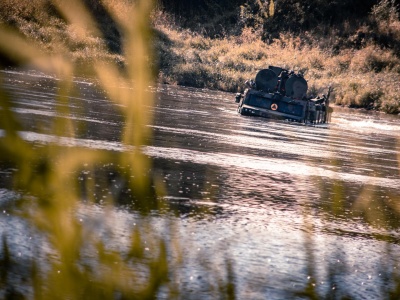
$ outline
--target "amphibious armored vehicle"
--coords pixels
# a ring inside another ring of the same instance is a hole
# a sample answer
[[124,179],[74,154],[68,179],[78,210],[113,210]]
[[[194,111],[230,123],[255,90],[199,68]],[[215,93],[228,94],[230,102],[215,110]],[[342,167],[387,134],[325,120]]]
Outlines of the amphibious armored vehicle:
[[308,85],[302,74],[297,74],[294,72],[278,67],[270,66],[266,69],[260,70],[256,75],[255,80],[246,81],[247,88],[242,95],[241,93],[236,94],[236,103],[239,103],[237,110],[241,115],[265,117],[266,118],[275,118],[298,122],[315,124],[328,122],[332,110],[329,106],[329,97],[331,90],[330,86],[327,95],[322,95],[315,98],[307,97]]

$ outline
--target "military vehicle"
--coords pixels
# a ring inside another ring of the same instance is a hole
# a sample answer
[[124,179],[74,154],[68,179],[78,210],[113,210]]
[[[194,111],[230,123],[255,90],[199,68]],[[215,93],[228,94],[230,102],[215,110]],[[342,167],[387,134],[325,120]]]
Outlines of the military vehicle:
[[236,93],[236,103],[239,103],[237,110],[241,115],[283,119],[293,121],[309,124],[317,124],[329,122],[332,110],[329,106],[329,97],[332,89],[329,86],[327,95],[318,96],[317,98],[307,97],[308,84],[301,73],[296,74],[294,71],[290,71],[279,67],[270,66],[266,69],[260,70],[256,75],[255,80],[246,81],[247,89],[242,93]]

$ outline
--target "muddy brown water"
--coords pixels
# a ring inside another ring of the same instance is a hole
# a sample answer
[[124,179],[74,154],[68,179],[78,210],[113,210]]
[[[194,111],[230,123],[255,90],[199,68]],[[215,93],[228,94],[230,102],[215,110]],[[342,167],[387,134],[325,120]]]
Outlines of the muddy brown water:
[[[195,298],[213,297],[203,288],[209,271],[204,268],[204,261],[223,273],[224,265],[228,259],[232,263],[238,299],[276,299],[301,298],[300,293],[311,281],[320,297],[367,299],[386,299],[396,283],[394,277],[398,274],[400,249],[400,117],[345,109],[335,107],[331,123],[318,126],[306,126],[287,122],[239,116],[236,111],[233,94],[199,89],[161,85],[152,89],[157,98],[156,106],[146,108],[154,110],[153,141],[143,149],[153,162],[152,171],[162,178],[167,194],[159,200],[168,204],[168,211],[155,210],[147,217],[162,232],[165,220],[173,220],[179,236],[191,246],[184,247],[188,260],[179,275],[180,286]],[[128,151],[119,140],[124,124],[120,112],[123,107],[115,107],[87,79],[75,78],[76,92],[70,98],[71,119],[84,125],[74,138],[57,139],[59,144],[66,146],[77,145],[94,149],[113,151]],[[48,128],[57,113],[55,108],[56,80],[37,71],[1,71],[4,87],[12,97],[12,109],[23,124],[20,134],[26,140],[35,143],[54,143],[54,137]],[[13,171],[3,167],[0,171],[1,234],[8,237],[12,250],[22,261],[45,244],[33,238],[36,233],[21,219],[8,212],[17,194],[11,187]],[[130,230],[142,217],[128,201],[115,207],[110,221],[105,221],[115,233],[111,243],[123,243]],[[102,214],[103,206],[94,205],[82,205],[81,215],[83,220]]]

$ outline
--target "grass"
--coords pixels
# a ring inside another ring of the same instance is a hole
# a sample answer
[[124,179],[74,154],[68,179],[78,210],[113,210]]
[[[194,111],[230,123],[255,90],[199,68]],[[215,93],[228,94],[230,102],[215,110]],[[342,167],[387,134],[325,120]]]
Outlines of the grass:
[[[100,14],[98,19],[94,19],[92,30],[94,31],[87,35],[86,29],[81,27],[79,23],[73,22],[66,16],[61,15],[55,6],[56,1],[52,2],[44,0],[23,1],[13,0],[5,0],[0,3],[0,24],[16,29],[22,36],[40,46],[41,50],[46,53],[53,53],[62,54],[72,60],[79,63],[86,63],[100,59],[121,63],[125,62],[125,59],[120,51],[114,51],[123,44],[118,38],[118,29],[116,23],[106,24],[107,28],[102,28],[102,25],[111,19],[108,14],[102,15]],[[131,11],[131,5],[122,1],[107,1],[105,5],[113,6],[115,9],[119,9],[123,5],[122,11]],[[88,6],[94,7],[94,12],[101,10],[95,6],[88,0]],[[115,41],[121,45],[111,47],[108,45],[117,43]],[[96,29],[101,29],[101,35]]]
[[322,47],[323,43],[308,36],[309,43],[305,43],[303,37],[296,37],[290,34],[281,34],[279,39],[275,39],[267,43],[262,41],[259,35],[250,28],[244,28],[241,36],[232,36],[216,39],[212,39],[193,32],[181,30],[167,24],[161,16],[156,18],[155,27],[158,33],[156,41],[156,47],[160,62],[160,81],[163,83],[203,87],[233,92],[243,91],[246,79],[253,79],[259,70],[273,65],[304,72],[309,84],[309,92],[314,95],[326,92],[329,85],[333,85],[334,91],[331,98],[338,105],[378,110],[394,114],[400,113],[400,97],[398,83],[400,79],[400,59],[392,50],[382,49],[375,45],[371,44],[359,49],[345,49],[337,53]]
[[[174,224],[165,221],[161,233],[148,215],[151,210],[164,210],[165,203],[156,199],[163,196],[163,186],[160,178],[150,172],[152,162],[141,150],[151,139],[152,110],[145,109],[153,105],[154,95],[147,88],[155,83],[148,63],[152,58],[149,17],[152,6],[151,0],[136,1],[134,6],[126,4],[128,19],[111,11],[103,16],[113,20],[112,29],[99,26],[79,0],[64,2],[53,1],[54,7],[45,6],[46,1],[32,1],[38,8],[23,5],[18,1],[7,0],[0,5],[16,12],[12,17],[2,15],[3,24],[0,28],[0,52],[3,58],[19,67],[29,67],[54,75],[57,94],[54,100],[57,116],[44,128],[38,129],[39,133],[51,134],[55,139],[79,135],[79,126],[72,119],[60,116],[72,116],[70,98],[77,91],[72,79],[85,62],[85,71],[95,79],[100,90],[106,93],[110,103],[125,106],[121,113],[125,125],[119,138],[124,147],[131,147],[131,151],[115,152],[89,149],[78,146],[65,147],[51,142],[39,145],[24,140],[18,133],[23,127],[12,108],[12,99],[4,87],[3,79],[0,75],[0,126],[2,133],[0,140],[0,166],[12,171],[12,186],[5,187],[16,192],[10,206],[5,206],[4,210],[32,230],[32,239],[43,241],[44,245],[38,243],[22,259],[9,238],[14,232],[3,232],[0,248],[0,299],[154,299],[162,295],[168,298],[188,298],[187,291],[179,282],[178,278],[184,259],[182,244],[189,248],[191,244],[175,239]],[[138,205],[135,227],[130,224],[123,243],[118,239],[112,213],[113,207],[123,196]],[[228,262],[225,270],[209,270],[210,279],[207,287],[214,298],[231,299],[236,296],[231,267]],[[78,216],[85,205],[103,207],[99,217]],[[121,56],[111,42],[119,39],[125,56],[123,69],[116,58]],[[108,34],[117,28],[124,34],[122,39],[118,33]],[[96,222],[105,226],[104,233],[97,227]],[[57,43],[49,42],[44,37],[55,38]],[[72,38],[63,40],[68,35]]]
[[[204,34],[179,27],[171,16],[159,10],[154,10],[151,17],[154,29],[154,46],[158,62],[153,64],[158,73],[159,82],[170,84],[215,89],[232,92],[243,91],[245,80],[254,78],[258,70],[273,65],[304,72],[309,84],[309,91],[312,95],[325,93],[329,84],[334,87],[331,100],[338,105],[378,110],[387,113],[396,114],[400,113],[400,97],[398,84],[400,77],[400,59],[396,51],[397,43],[392,47],[382,47],[382,43],[393,44],[400,36],[400,23],[392,11],[386,19],[382,17],[383,13],[376,9],[373,13],[377,21],[374,30],[367,26],[356,28],[345,24],[341,30],[333,29],[325,36],[305,32],[298,36],[288,33],[281,33],[279,38],[262,41],[262,32],[244,26],[241,34],[211,38]],[[48,53],[63,53],[72,60],[84,65],[91,61],[102,59],[125,65],[127,61],[125,50],[121,47],[124,38],[118,25],[110,21],[114,15],[120,18],[128,18],[123,12],[129,11],[133,5],[131,1],[106,0],[102,2],[91,0],[84,1],[95,16],[96,27],[101,29],[102,34],[94,33],[83,35],[79,26],[66,22],[65,18],[55,13],[56,9],[45,0],[22,1],[5,0],[0,3],[0,22],[18,29],[21,34],[41,46],[42,50]]]

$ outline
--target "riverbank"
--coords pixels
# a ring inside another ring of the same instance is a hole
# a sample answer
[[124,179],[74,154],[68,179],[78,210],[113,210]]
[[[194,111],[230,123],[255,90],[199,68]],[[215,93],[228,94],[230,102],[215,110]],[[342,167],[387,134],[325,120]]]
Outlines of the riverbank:
[[233,92],[242,91],[246,80],[254,78],[258,70],[273,65],[304,72],[309,84],[309,93],[313,95],[326,93],[328,86],[333,86],[332,100],[338,105],[360,108],[372,109],[394,114],[400,113],[400,61],[393,51],[382,49],[375,45],[370,44],[358,49],[343,49],[336,53],[324,47],[324,43],[331,43],[328,38],[324,40],[317,40],[312,36],[295,36],[289,33],[281,34],[279,38],[266,42],[262,41],[260,35],[250,28],[245,28],[240,35],[213,39],[192,31],[184,30],[171,26],[171,22],[164,20],[162,14],[155,18],[156,40],[156,51],[159,55],[159,80],[164,83],[215,89]]
[[[160,83],[215,89],[232,92],[243,91],[245,80],[254,78],[257,71],[272,65],[303,72],[309,84],[309,95],[325,94],[329,85],[334,87],[331,100],[336,104],[357,108],[372,109],[392,114],[400,114],[400,59],[392,48],[385,48],[368,38],[370,34],[367,29],[359,30],[346,38],[346,43],[338,42],[339,36],[332,33],[322,36],[307,32],[295,34],[287,32],[266,40],[262,33],[251,27],[243,27],[239,33],[211,37],[198,31],[180,27],[168,13],[156,10],[152,16],[154,46],[156,58],[151,60]],[[82,35],[78,27],[68,24],[47,1],[39,0],[32,1],[33,5],[18,5],[19,1],[7,0],[0,4],[0,22],[16,28],[21,34],[47,52],[54,53],[62,53],[65,57],[82,65],[95,61],[113,61],[123,66],[127,62],[122,45],[123,33],[116,19],[126,17],[122,12],[129,11],[131,5],[129,1],[103,1],[89,1],[96,25],[100,30],[90,35]],[[378,27],[393,37],[400,36],[400,21],[392,21],[386,29],[383,23]],[[355,44],[353,48],[349,46],[350,41]]]

